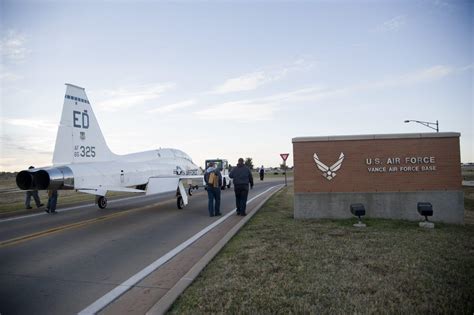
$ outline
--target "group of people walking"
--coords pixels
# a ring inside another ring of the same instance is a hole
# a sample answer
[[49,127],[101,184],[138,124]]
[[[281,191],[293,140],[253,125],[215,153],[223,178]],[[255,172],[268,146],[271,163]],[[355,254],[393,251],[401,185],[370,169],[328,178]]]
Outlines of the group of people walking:
[[[236,204],[236,209],[237,215],[244,216],[246,215],[246,207],[249,188],[252,189],[254,185],[252,173],[248,167],[244,165],[244,159],[239,158],[237,166],[233,168],[229,174],[229,178],[233,179]],[[219,169],[215,167],[215,165],[212,161],[208,166],[205,172],[204,178],[208,195],[208,210],[211,217],[221,215],[220,208],[220,198],[222,182],[222,175]]]

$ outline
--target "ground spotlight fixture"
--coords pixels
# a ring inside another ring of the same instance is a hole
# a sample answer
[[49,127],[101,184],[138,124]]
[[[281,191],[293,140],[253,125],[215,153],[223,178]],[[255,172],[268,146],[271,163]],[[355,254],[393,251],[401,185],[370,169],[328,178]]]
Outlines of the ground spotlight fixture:
[[359,220],[358,223],[357,223],[352,226],[357,227],[366,227],[366,224],[362,223],[361,218],[361,216],[364,216],[366,211],[364,205],[360,203],[350,204],[350,210],[353,215],[358,217]]
[[429,202],[418,202],[417,204],[417,208],[418,212],[420,215],[425,217],[424,221],[420,222],[418,226],[425,228],[434,228],[434,223],[430,222],[429,223],[428,216],[433,216],[433,208],[431,203]]
[[[414,120],[406,120],[403,122],[407,123],[411,122],[415,122],[423,125],[434,130],[436,130],[436,132],[439,132],[439,123],[437,119],[435,123],[433,122],[429,122]],[[437,127],[434,127],[435,126]]]

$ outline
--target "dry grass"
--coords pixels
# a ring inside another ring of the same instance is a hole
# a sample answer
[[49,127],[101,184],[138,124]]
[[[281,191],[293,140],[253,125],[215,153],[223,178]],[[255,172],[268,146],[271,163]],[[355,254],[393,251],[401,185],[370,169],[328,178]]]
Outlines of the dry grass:
[[293,220],[293,195],[291,187],[274,196],[205,269],[196,280],[173,305],[171,313],[181,314],[212,313],[255,313],[259,314],[288,313],[455,313],[473,314],[474,307],[474,225],[461,226],[437,224],[434,230],[420,229],[416,222],[388,220],[365,220],[368,227],[362,230],[351,227],[355,220]]
[[474,180],[474,169],[464,169],[463,168],[462,173],[463,180],[471,181]]
[[465,209],[469,211],[474,211],[474,187],[463,187],[464,191],[464,195]]

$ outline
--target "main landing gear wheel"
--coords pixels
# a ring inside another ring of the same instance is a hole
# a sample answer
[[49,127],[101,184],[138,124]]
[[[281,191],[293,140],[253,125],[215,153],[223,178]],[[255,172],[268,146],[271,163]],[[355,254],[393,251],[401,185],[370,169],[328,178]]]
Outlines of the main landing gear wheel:
[[104,196],[100,196],[97,201],[98,207],[101,209],[105,209],[107,206],[107,198]]
[[178,209],[183,209],[184,207],[184,202],[182,196],[178,196],[177,199],[177,205]]

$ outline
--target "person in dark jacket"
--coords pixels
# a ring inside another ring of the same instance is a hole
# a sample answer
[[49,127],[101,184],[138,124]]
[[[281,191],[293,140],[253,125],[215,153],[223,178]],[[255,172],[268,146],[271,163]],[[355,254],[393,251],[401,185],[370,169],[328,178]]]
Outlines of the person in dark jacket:
[[229,175],[229,177],[233,179],[234,186],[234,190],[236,199],[237,215],[246,216],[246,206],[249,189],[249,183],[252,189],[254,184],[253,177],[249,168],[244,165],[244,160],[241,158],[239,158],[237,166],[233,168]]
[[45,212],[55,214],[57,213],[56,208],[58,196],[58,194],[57,190],[48,190],[48,201],[47,206],[45,210]]
[[264,178],[265,169],[264,171],[264,167],[263,164],[259,171],[260,179],[262,182]]
[[221,173],[219,169],[215,167],[215,162],[210,162],[208,167],[204,175],[204,179],[206,184],[206,188],[208,195],[208,209],[210,217],[217,216],[221,216],[220,207],[221,195],[222,177]]
[[[33,197],[34,200],[37,207],[38,208],[39,208],[45,205],[41,203],[38,193],[38,190],[28,190],[27,192],[26,190],[25,208],[28,209],[32,209],[31,204],[30,206],[31,201],[31,197]],[[29,169],[34,169],[34,166],[30,166]]]

